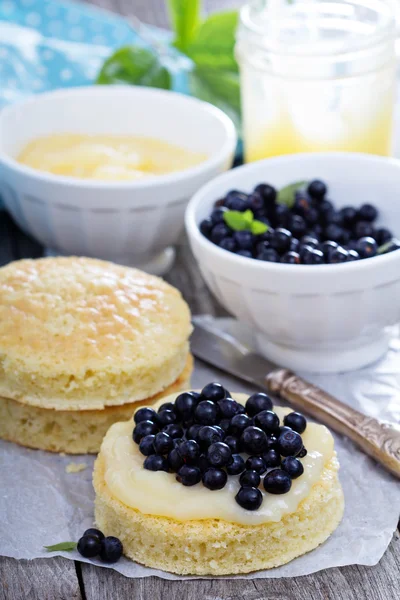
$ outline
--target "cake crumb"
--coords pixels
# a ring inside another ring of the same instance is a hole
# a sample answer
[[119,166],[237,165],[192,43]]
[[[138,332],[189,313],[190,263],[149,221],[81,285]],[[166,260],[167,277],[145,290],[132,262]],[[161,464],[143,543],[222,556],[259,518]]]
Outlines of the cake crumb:
[[65,471],[68,473],[78,473],[86,469],[87,468],[87,464],[83,463],[77,463],[71,462],[65,467]]

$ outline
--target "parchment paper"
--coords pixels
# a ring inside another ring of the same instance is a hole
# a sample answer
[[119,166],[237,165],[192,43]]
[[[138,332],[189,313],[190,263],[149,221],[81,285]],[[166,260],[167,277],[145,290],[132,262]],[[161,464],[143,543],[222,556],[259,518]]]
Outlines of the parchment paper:
[[[50,556],[42,546],[65,541],[76,541],[85,529],[93,525],[93,491],[91,481],[91,474],[94,458],[88,456],[72,457],[25,449],[0,440],[0,554],[19,559],[31,559]],[[295,560],[285,566],[240,577],[259,578],[299,576],[309,574],[325,568],[355,564],[374,565],[380,560],[388,545],[396,528],[400,510],[400,484],[347,440],[335,435],[336,446],[341,466],[340,477],[344,490],[346,505],[343,521],[328,541],[314,551]],[[385,358],[368,368],[351,373],[319,376],[307,374],[307,377],[341,399],[368,414],[400,422],[400,340],[397,328],[393,333],[390,349]],[[200,387],[211,380],[219,380],[232,391],[251,392],[253,388],[197,362],[192,381],[192,388]],[[117,564],[107,567],[98,561],[89,561],[106,568],[113,568],[128,577],[142,577],[154,575],[168,579],[189,579],[141,566],[123,558]],[[252,343],[251,333],[232,319],[219,319],[214,325],[228,329],[247,343]],[[79,473],[66,473],[65,467],[72,462],[87,464],[87,468]],[[67,558],[86,561],[75,551],[56,553]]]

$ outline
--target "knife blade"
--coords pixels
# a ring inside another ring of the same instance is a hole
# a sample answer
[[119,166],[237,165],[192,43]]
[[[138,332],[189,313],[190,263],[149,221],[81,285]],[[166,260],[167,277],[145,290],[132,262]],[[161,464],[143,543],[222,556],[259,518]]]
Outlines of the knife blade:
[[289,370],[278,366],[256,353],[231,335],[210,324],[205,324],[195,320],[191,341],[191,350],[195,357],[234,376],[278,395],[296,408],[305,412],[342,435],[346,435],[366,453],[373,458],[393,474],[400,478],[400,425],[383,421],[364,415]]

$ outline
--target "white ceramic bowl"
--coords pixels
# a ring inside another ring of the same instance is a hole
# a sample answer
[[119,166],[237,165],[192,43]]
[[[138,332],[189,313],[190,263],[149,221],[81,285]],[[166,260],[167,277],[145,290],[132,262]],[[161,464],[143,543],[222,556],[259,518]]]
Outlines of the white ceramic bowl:
[[297,181],[319,178],[328,183],[330,196],[338,207],[369,202],[378,206],[380,211],[379,222],[386,225],[400,237],[400,161],[359,154],[331,153],[327,154],[299,154],[268,159],[235,169],[215,179],[198,191],[189,204],[186,214],[186,225],[192,248],[206,282],[216,297],[228,311],[254,328],[261,352],[276,363],[295,369],[319,372],[331,372],[358,368],[376,360],[386,351],[388,342],[388,327],[400,321],[400,251],[348,264],[311,266],[268,263],[242,257],[221,249],[207,240],[199,231],[198,224],[209,214],[214,202],[232,188],[250,192],[257,183],[268,182],[278,187]]
[[[165,272],[171,261],[171,251],[165,250],[177,242],[183,228],[184,212],[190,196],[214,176],[231,166],[236,143],[236,134],[231,120],[221,111],[207,103],[177,93],[149,88],[121,86],[95,86],[45,93],[5,108],[0,114],[0,192],[8,209],[21,228],[58,253],[92,256],[132,265],[157,273]],[[14,158],[27,142],[38,136],[61,132],[99,134],[129,134],[157,138],[207,155],[208,159],[195,167],[176,173],[129,182],[96,181],[53,175],[20,165]]]

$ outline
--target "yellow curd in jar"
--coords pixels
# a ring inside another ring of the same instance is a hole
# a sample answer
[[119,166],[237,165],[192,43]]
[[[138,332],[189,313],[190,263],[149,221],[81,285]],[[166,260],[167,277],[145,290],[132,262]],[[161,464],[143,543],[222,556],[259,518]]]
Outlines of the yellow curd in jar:
[[40,137],[29,142],[17,157],[18,162],[32,168],[57,175],[68,176],[85,179],[108,180],[135,180],[184,170],[194,166],[206,160],[206,155],[183,148],[157,139],[127,135],[96,135],[64,133]]

